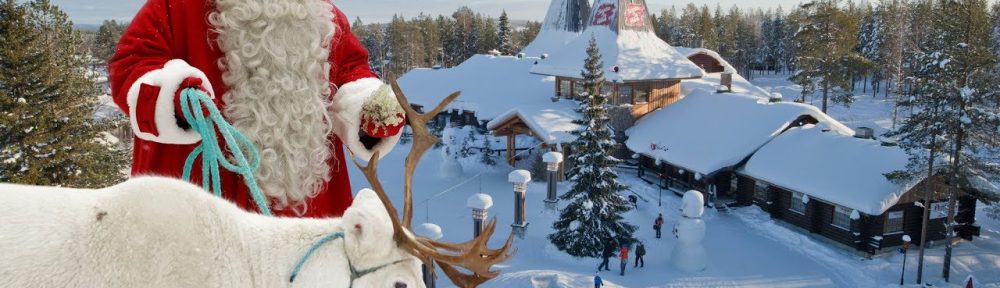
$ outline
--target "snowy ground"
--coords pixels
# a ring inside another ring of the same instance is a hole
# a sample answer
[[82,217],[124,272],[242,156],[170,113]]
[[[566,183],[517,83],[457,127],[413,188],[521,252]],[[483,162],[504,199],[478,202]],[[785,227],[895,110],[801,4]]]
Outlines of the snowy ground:
[[[612,287],[898,287],[902,255],[891,252],[868,259],[773,221],[757,207],[737,208],[727,215],[709,209],[705,217],[707,228],[705,245],[709,253],[709,268],[701,273],[685,274],[670,266],[670,252],[676,242],[669,230],[679,217],[680,197],[663,190],[662,206],[657,205],[658,189],[636,178],[634,171],[622,170],[620,176],[641,198],[637,209],[625,214],[626,221],[639,226],[638,238],[647,244],[646,267],[635,269],[630,262],[623,278],[615,271],[599,274]],[[471,210],[465,207],[466,198],[480,191],[493,196],[494,206],[488,213],[499,219],[497,232],[491,244],[495,247],[500,245],[509,231],[513,216],[513,192],[506,176],[512,169],[502,164],[494,168],[481,166],[475,158],[463,159],[464,176],[449,178],[440,177],[441,155],[440,151],[429,151],[419,166],[414,185],[415,225],[429,221],[442,226],[446,241],[464,241],[472,236]],[[529,188],[527,204],[529,227],[525,238],[515,241],[516,256],[501,267],[503,274],[484,287],[590,287],[599,259],[573,258],[556,250],[546,238],[558,213],[544,209],[545,186],[543,182],[534,182]],[[979,213],[979,222],[983,227],[983,235],[972,242],[963,242],[956,247],[952,284],[945,284],[940,277],[943,249],[939,246],[928,250],[924,278],[937,286],[956,287],[968,274],[974,274],[985,287],[1000,287],[1000,222],[985,218],[985,213]],[[861,97],[850,109],[832,105],[831,114],[851,127],[866,126],[875,128],[879,134],[890,128],[891,101],[881,98]],[[402,144],[380,164],[381,179],[398,179],[384,183],[389,189],[400,189],[402,180],[403,159],[410,147]],[[781,76],[757,77],[756,83],[770,90],[780,92],[789,100],[797,95],[797,88]],[[667,223],[662,239],[655,239],[651,224],[658,213],[663,213]],[[915,286],[916,250],[911,250],[907,263],[906,283]],[[367,186],[363,176],[354,169],[350,169],[355,191]],[[438,287],[451,287],[445,278]],[[402,203],[398,191],[393,203]],[[562,183],[559,190],[565,191],[569,184]],[[612,267],[618,268],[617,260],[613,260]]]

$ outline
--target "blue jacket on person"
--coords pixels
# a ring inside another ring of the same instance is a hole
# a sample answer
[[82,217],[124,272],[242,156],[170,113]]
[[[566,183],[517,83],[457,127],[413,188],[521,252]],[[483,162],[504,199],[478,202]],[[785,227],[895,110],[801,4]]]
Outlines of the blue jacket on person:
[[594,282],[595,288],[599,288],[603,286],[603,282],[601,277],[599,275],[595,275]]

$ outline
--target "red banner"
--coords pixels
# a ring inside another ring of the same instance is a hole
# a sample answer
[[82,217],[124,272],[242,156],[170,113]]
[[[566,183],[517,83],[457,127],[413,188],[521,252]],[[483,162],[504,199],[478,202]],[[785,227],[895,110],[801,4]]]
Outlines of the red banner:
[[637,3],[630,3],[626,10],[626,26],[633,27],[644,27],[646,24],[646,13],[644,5]]
[[615,16],[616,12],[616,8],[615,4],[605,3],[595,9],[594,18],[592,22],[592,26],[609,26]]

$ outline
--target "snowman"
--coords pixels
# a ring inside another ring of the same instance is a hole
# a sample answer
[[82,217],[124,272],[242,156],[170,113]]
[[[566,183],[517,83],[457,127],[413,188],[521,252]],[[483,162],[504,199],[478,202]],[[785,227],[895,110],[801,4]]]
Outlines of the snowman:
[[458,149],[460,149],[457,136],[460,130],[455,127],[450,126],[443,130],[441,140],[444,146],[441,151],[443,160],[440,169],[441,178],[456,178],[462,176],[464,173],[464,169],[458,159]]
[[707,259],[706,251],[702,243],[705,235],[706,227],[701,217],[704,212],[704,203],[703,193],[692,190],[685,193],[682,200],[682,218],[678,221],[673,230],[674,234],[678,239],[678,243],[674,247],[671,258],[675,267],[685,272],[691,273],[705,270]]

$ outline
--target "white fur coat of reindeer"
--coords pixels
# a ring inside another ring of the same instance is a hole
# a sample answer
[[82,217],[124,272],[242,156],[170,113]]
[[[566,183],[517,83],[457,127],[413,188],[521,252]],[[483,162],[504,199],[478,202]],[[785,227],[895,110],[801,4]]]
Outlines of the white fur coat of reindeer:
[[[166,178],[146,177],[134,179],[106,189],[90,190],[12,185],[0,185],[0,287],[351,287],[423,287],[420,260],[397,247],[393,239],[393,228],[385,208],[373,191],[367,189],[360,192],[342,218],[320,219],[299,219],[266,217],[247,212],[186,182]],[[305,263],[294,282],[289,279],[292,268],[312,244],[325,236],[338,231],[343,232],[343,237],[320,247]],[[350,265],[359,270],[386,265],[390,265],[352,281]]]

